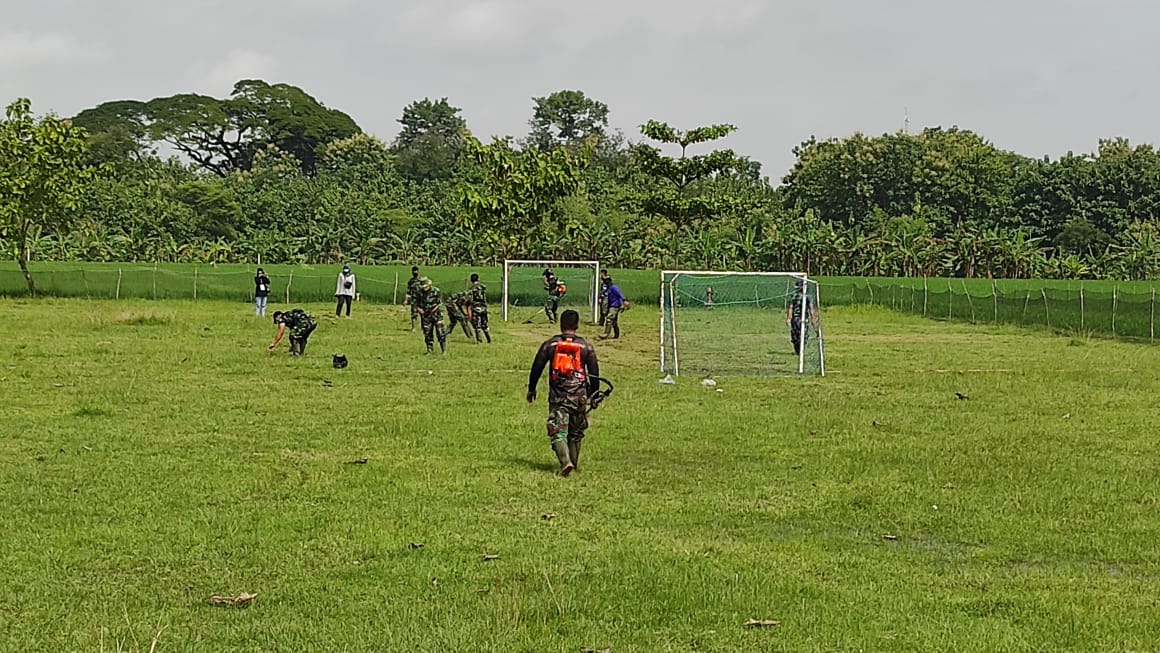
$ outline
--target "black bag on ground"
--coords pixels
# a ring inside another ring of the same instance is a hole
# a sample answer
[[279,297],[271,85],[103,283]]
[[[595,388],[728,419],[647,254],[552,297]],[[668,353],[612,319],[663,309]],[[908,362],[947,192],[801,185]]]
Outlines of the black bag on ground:
[[348,367],[348,361],[346,356],[339,354],[335,354],[332,361],[334,369],[342,369]]

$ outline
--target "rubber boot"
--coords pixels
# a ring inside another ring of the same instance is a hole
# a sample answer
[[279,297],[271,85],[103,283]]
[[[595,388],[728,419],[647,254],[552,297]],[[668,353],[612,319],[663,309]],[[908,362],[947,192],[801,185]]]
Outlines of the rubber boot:
[[485,330],[484,332],[486,339],[487,343],[491,345],[492,341],[489,330]]
[[568,440],[568,446],[569,456],[575,471],[579,471],[578,467],[581,447],[581,440]]
[[557,456],[560,466],[560,476],[567,477],[575,468],[570,458],[569,449],[569,443],[565,440],[557,440],[552,443],[552,447]]

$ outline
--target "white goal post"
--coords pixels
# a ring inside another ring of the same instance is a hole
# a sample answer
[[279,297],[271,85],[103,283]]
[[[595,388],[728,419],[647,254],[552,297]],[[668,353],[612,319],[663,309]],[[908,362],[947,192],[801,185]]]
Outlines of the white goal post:
[[[594,260],[548,260],[526,259],[505,259],[503,265],[502,288],[502,319],[506,322],[509,318],[509,309],[518,298],[513,283],[513,271],[522,268],[536,268],[535,281],[540,284],[537,288],[542,288],[542,269],[551,267],[559,278],[566,281],[566,274],[560,271],[582,269],[591,274],[591,278],[583,280],[583,287],[576,289],[588,292],[583,305],[591,312],[590,319],[596,320],[598,314],[600,263]],[[525,303],[524,306],[534,305]]]
[[676,376],[682,373],[759,375],[770,374],[826,374],[818,282],[799,272],[746,272],[679,270],[665,270],[660,273],[660,363],[662,372]]

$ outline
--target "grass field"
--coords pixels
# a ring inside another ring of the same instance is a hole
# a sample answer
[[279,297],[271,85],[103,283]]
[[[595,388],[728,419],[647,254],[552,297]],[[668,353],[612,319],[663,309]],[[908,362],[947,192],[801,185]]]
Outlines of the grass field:
[[[624,316],[625,340],[597,346],[616,391],[593,419],[579,473],[558,479],[544,432],[545,405],[523,403],[526,367],[549,326],[493,323],[495,346],[475,346],[453,333],[447,357],[427,357],[399,307],[356,305],[353,320],[322,320],[304,359],[264,355],[274,329],[238,302],[2,300],[0,318],[8,326],[0,357],[4,436],[0,441],[0,645],[5,651],[318,651],[1012,651],[1152,651],[1160,649],[1160,525],[1155,446],[1159,350],[1142,345],[933,321],[871,307],[826,309],[827,378],[721,378],[719,394],[684,376],[675,387],[657,384],[655,311],[641,308]],[[208,596],[256,592],[248,608],[213,607]],[[336,351],[351,358],[348,370],[330,368]],[[749,618],[777,620],[775,627],[747,629]]]

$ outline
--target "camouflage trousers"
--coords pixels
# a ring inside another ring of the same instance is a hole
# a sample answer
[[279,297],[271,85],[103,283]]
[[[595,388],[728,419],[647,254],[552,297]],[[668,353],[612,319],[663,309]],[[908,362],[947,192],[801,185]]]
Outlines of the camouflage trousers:
[[[800,319],[792,319],[790,329],[790,339],[794,349],[795,356],[800,355],[803,335],[802,330],[802,323]],[[807,343],[809,335],[809,325],[807,324],[804,336]]]
[[545,313],[550,323],[556,323],[559,301],[559,297],[550,295],[545,302],[544,309]]
[[482,306],[473,306],[471,319],[472,325],[475,335],[477,341],[481,340],[485,333],[490,343],[488,308],[484,305]]
[[441,310],[433,313],[426,313],[422,315],[422,329],[426,346],[428,352],[432,352],[436,337],[440,344],[442,350],[446,350],[446,332]]
[[573,442],[580,441],[584,436],[589,425],[588,416],[588,403],[586,395],[565,396],[561,401],[549,401],[549,413],[547,421],[547,431],[550,442],[554,442],[566,439]]
[[463,332],[468,338],[472,337],[468,329],[468,321],[465,315],[458,313],[449,313],[449,325],[447,330],[450,332],[454,332],[457,325],[461,326]]

